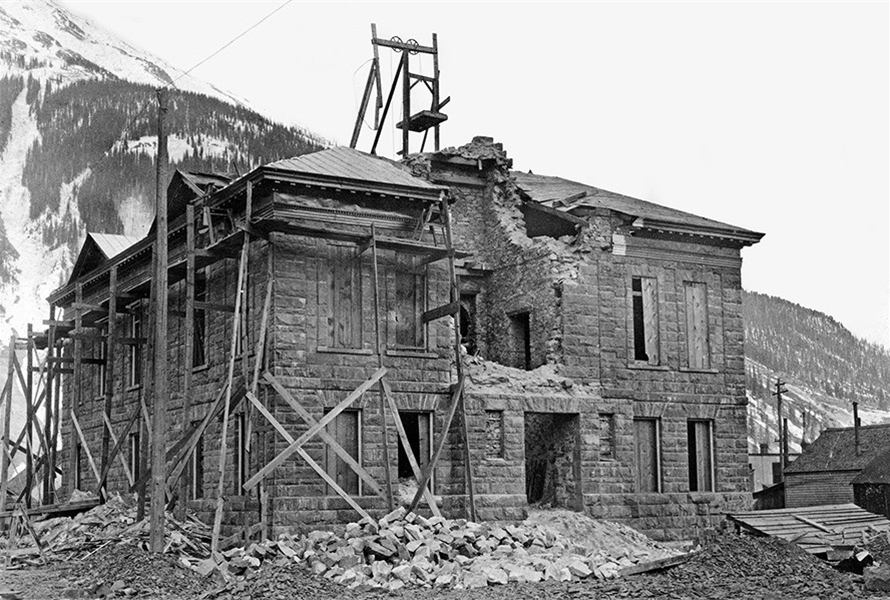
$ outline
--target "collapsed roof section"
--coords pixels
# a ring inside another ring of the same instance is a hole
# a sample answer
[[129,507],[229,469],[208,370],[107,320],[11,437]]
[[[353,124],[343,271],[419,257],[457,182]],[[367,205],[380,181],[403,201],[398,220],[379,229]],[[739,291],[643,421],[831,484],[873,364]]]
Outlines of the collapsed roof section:
[[759,242],[763,234],[668,207],[558,177],[513,171],[512,175],[524,198],[541,206],[570,214],[577,214],[584,209],[606,209],[634,217],[629,233],[645,231],[719,239],[740,246],[747,246]]

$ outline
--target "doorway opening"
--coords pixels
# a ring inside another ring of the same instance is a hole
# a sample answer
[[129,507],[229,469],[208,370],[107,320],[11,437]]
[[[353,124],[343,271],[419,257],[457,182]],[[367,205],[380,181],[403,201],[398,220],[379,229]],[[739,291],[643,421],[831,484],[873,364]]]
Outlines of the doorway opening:
[[540,413],[526,412],[525,417],[525,460],[526,494],[528,503],[534,505],[566,508],[579,511],[583,508],[580,461],[580,440],[579,415],[564,413]]

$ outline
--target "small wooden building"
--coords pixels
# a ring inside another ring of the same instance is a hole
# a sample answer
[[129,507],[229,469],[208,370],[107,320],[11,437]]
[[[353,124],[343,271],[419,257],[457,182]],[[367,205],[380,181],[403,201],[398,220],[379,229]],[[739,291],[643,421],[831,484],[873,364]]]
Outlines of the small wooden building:
[[785,471],[785,506],[790,508],[828,504],[846,504],[854,501],[853,481],[861,472],[890,446],[890,424],[859,426],[857,446],[856,427],[826,429]]
[[890,447],[887,447],[887,451],[874,458],[852,481],[854,497],[854,502],[859,506],[871,512],[883,515],[890,518]]

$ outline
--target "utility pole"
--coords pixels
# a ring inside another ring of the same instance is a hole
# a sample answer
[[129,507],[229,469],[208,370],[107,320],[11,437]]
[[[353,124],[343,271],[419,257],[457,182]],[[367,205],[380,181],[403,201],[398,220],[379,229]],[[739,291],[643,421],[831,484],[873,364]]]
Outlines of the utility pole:
[[784,471],[787,466],[787,425],[784,421],[783,416],[783,399],[782,394],[788,392],[785,388],[785,382],[781,382],[781,378],[777,378],[775,386],[776,391],[771,394],[777,397],[777,426],[779,438],[779,450],[781,454],[782,476],[782,481],[784,478]]
[[162,88],[157,91],[158,109],[157,134],[156,219],[156,233],[155,250],[157,259],[155,278],[157,294],[155,299],[154,387],[152,421],[152,474],[150,512],[150,550],[158,554],[164,550],[165,507],[166,497],[166,407],[169,389],[167,374],[167,352],[168,256],[168,228],[166,191],[164,187],[167,163],[167,136],[165,119],[167,110],[166,90]]

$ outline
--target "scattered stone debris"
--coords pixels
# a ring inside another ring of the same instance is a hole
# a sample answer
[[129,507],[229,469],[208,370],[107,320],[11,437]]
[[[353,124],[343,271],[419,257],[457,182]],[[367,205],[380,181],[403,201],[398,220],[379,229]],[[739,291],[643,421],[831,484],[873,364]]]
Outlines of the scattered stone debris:
[[[533,583],[543,581],[578,581],[585,578],[612,579],[618,576],[619,570],[643,562],[675,556],[680,552],[655,543],[628,527],[607,523],[598,523],[582,515],[561,511],[561,517],[539,518],[516,525],[493,523],[478,524],[461,519],[427,518],[407,511],[400,507],[375,522],[367,520],[348,524],[341,536],[329,531],[314,531],[299,538],[289,537],[226,552],[212,560],[198,562],[194,567],[210,574],[216,569],[226,581],[259,568],[264,561],[282,556],[295,562],[305,562],[313,572],[336,583],[352,588],[381,588],[392,592],[409,587],[431,587],[464,589],[506,584],[510,582]],[[567,526],[570,520],[583,522],[584,526],[571,529]]]

